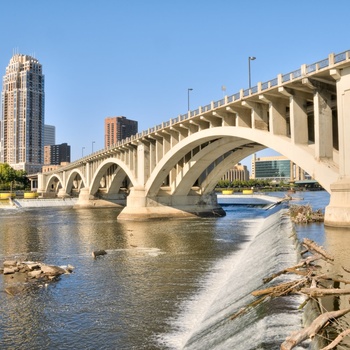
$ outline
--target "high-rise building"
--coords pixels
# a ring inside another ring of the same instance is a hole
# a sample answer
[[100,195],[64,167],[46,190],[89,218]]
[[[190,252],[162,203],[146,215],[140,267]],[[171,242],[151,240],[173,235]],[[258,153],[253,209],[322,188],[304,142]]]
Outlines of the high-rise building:
[[71,146],[66,143],[61,143],[63,144],[55,145],[48,145],[44,146],[44,165],[59,165],[62,163],[69,163],[70,161],[70,154],[71,152],[70,147]]
[[56,144],[55,137],[56,135],[55,130],[55,126],[45,124],[44,127],[44,146],[49,145],[54,145]]
[[1,161],[7,163],[16,170],[24,170],[29,174],[40,172],[43,164],[44,156],[44,78],[42,71],[42,66],[37,59],[27,55],[15,54],[10,61],[3,78],[2,99],[1,142]]
[[119,116],[115,117],[109,117],[105,118],[105,148],[115,144],[119,141],[131,136],[137,134],[138,130],[138,121],[130,120],[123,116]]

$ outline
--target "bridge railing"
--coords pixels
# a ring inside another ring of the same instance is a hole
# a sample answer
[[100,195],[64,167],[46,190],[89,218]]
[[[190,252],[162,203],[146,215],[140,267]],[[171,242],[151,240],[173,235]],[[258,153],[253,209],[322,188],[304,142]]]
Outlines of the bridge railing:
[[[225,98],[212,102],[208,105],[202,106],[197,109],[174,118],[136,134],[104,149],[94,152],[93,156],[102,154],[107,150],[112,150],[132,141],[141,139],[146,136],[180,122],[194,117],[198,115],[226,105],[244,98],[267,90],[284,83],[290,82],[301,77],[338,64],[342,62],[350,60],[350,50],[348,50],[337,54],[330,54],[328,58],[322,60],[308,65],[304,65],[298,69],[265,82],[260,83],[250,88],[242,90],[232,95],[226,96]],[[69,169],[92,156],[88,155],[68,165],[62,168],[64,169]],[[52,172],[48,172],[44,174],[49,174]]]
[[350,51],[347,51],[334,55],[334,63],[336,64],[346,60],[349,59],[350,53]]

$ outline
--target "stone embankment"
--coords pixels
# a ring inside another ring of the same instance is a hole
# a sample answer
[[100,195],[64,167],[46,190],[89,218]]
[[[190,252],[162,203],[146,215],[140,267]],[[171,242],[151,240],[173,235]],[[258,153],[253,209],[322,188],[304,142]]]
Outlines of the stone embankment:
[[1,269],[0,267],[0,273],[9,277],[12,283],[7,283],[9,287],[5,288],[5,292],[11,295],[14,295],[35,284],[39,284],[42,282],[47,283],[53,281],[58,280],[61,275],[65,274],[69,274],[73,272],[74,267],[70,265],[64,266],[47,265],[41,262],[25,261],[9,260],[5,260]]

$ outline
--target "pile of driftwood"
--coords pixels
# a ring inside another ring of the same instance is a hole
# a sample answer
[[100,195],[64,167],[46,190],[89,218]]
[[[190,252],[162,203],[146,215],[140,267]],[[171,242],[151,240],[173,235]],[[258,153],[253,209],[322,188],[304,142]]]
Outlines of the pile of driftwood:
[[324,215],[321,209],[319,209],[314,211],[311,206],[312,205],[306,204],[308,205],[290,205],[289,210],[290,215],[292,222],[300,224],[306,224],[312,222],[323,222],[324,220]]
[[[251,308],[263,302],[265,299],[295,294],[301,294],[306,296],[306,301],[299,307],[303,308],[309,301],[314,300],[327,296],[337,296],[350,294],[350,289],[330,288],[323,287],[323,282],[328,281],[345,284],[350,284],[350,280],[339,279],[324,274],[312,263],[321,259],[329,263],[334,260],[323,248],[310,239],[305,238],[302,244],[306,249],[302,252],[302,256],[307,256],[296,265],[282,270],[263,280],[264,283],[268,283],[280,275],[290,273],[297,274],[300,278],[293,281],[287,282],[264,289],[251,292],[257,299],[230,317],[234,319],[245,313]],[[350,308],[346,309],[321,313],[311,324],[303,329],[292,333],[282,344],[280,350],[289,350],[308,339],[312,339],[338,318],[349,312]],[[350,334],[350,328],[341,333],[328,345],[320,350],[330,350],[335,348],[342,340],[346,336]],[[349,270],[343,267],[344,271],[349,272]]]

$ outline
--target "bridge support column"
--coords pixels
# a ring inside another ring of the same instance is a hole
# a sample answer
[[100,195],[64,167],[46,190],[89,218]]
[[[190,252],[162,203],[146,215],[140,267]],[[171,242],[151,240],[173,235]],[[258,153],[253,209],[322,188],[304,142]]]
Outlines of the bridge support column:
[[138,221],[158,219],[205,217],[221,217],[226,215],[224,210],[217,204],[216,193],[200,196],[161,196],[149,198],[145,196],[145,190],[141,189],[132,189],[127,199],[127,205],[117,217],[118,220],[140,220]]
[[60,198],[65,198],[70,197],[62,187],[61,190],[60,188],[57,194],[57,197]]
[[350,86],[350,68],[345,68],[341,70],[331,70],[330,74],[336,79],[337,94],[338,118],[339,148],[339,179],[330,186],[331,193],[330,204],[326,207],[325,216],[325,225],[337,227],[350,227],[350,140],[349,136],[350,132],[350,108],[350,91],[347,86]]
[[324,224],[327,226],[340,227],[350,227],[350,178],[348,177],[331,184],[331,191],[330,204],[326,207]]
[[124,199],[120,198],[110,198],[112,199],[107,198],[103,199],[104,198],[98,198],[93,195],[90,194],[90,189],[87,187],[80,189],[79,197],[77,202],[74,206],[74,208],[98,208],[117,207],[121,207],[125,201]]

